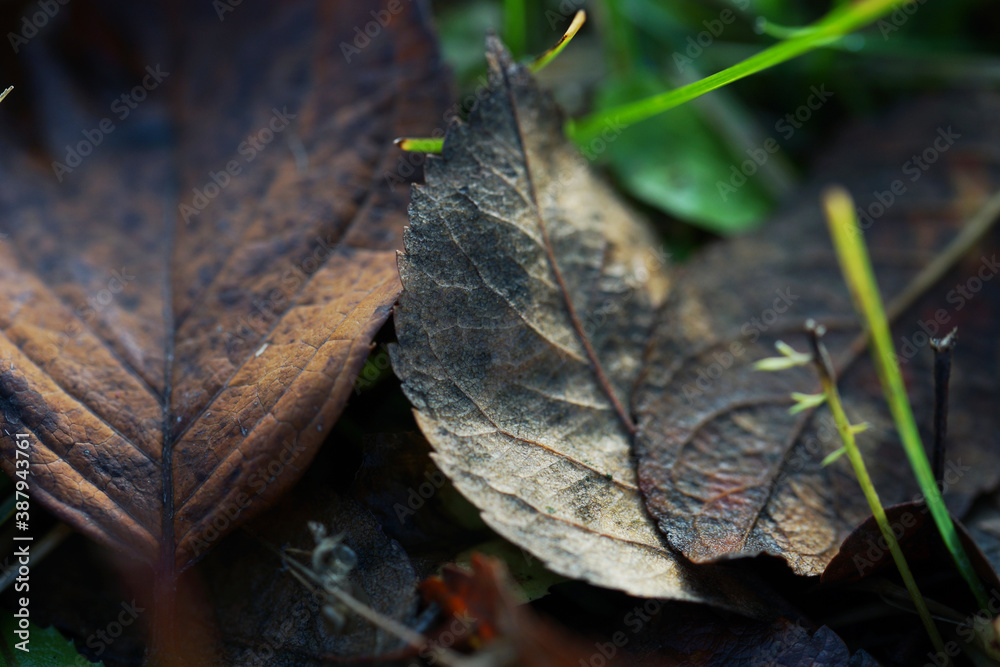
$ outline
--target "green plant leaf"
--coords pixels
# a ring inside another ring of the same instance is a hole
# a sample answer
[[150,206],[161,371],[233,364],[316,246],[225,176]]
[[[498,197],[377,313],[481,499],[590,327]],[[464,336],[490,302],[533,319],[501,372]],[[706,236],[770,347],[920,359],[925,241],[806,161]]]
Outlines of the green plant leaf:
[[67,667],[74,666],[83,667],[100,666],[104,663],[93,663],[76,651],[72,641],[65,639],[53,626],[43,629],[32,623],[28,624],[29,641],[25,646],[30,650],[26,652],[15,647],[20,640],[14,631],[19,629],[18,619],[9,612],[5,612],[0,623],[2,634],[0,641],[0,658],[7,667]]
[[839,6],[795,36],[780,42],[728,68],[689,84],[616,107],[601,110],[581,119],[567,121],[566,132],[579,144],[586,144],[599,135],[611,121],[627,127],[679,106],[704,94],[787,61],[816,49],[836,44],[845,36],[887,14],[898,4],[898,0],[860,0],[853,4]]
[[[751,178],[735,192],[721,193],[717,183],[725,178],[727,187],[731,167],[740,162],[702,119],[696,107],[686,106],[676,109],[672,114],[656,118],[623,132],[611,120],[605,138],[599,136],[581,147],[588,157],[606,157],[615,177],[630,194],[652,206],[714,232],[729,234],[749,229],[769,212],[771,203],[762,187]],[[610,81],[599,94],[596,104],[598,110],[612,108],[663,89],[664,83],[649,73],[638,73],[629,79]]]

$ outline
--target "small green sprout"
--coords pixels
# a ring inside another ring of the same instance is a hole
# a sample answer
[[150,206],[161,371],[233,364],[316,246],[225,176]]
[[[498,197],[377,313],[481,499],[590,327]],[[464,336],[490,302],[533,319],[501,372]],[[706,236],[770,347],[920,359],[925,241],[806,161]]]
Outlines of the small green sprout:
[[776,349],[783,355],[780,357],[772,357],[763,359],[754,363],[754,370],[761,371],[778,371],[805,365],[812,363],[812,356],[807,353],[801,353],[796,351],[789,345],[780,340],[775,343]]
[[829,454],[822,460],[821,465],[822,467],[826,467],[834,462],[847,452],[846,446],[843,446]]
[[791,397],[795,403],[789,410],[789,414],[795,414],[818,407],[826,402],[827,398],[825,393],[811,394],[805,394],[797,392],[792,392]]
[[826,328],[809,319],[805,325],[811,346],[811,353],[799,353],[786,344],[779,341],[775,346],[783,356],[763,360],[755,365],[758,370],[776,370],[783,366],[788,368],[811,363],[815,366],[823,391],[817,394],[791,393],[794,404],[789,412],[793,414],[815,409],[827,403],[844,446],[825,457],[821,464],[825,467],[846,454],[861,488],[919,616],[936,650],[943,651],[943,641],[907,563],[886,516],[884,508],[875,489],[855,439],[855,435],[867,430],[867,424],[851,424],[846,414],[837,386],[834,368],[828,352],[821,341]]

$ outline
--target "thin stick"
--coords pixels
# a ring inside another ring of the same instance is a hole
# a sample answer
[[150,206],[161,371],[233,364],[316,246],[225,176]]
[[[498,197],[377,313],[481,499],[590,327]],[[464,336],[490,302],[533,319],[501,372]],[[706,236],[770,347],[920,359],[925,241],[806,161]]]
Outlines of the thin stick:
[[957,327],[941,339],[931,339],[930,344],[935,353],[934,370],[934,422],[932,467],[938,487],[943,489],[944,459],[947,435],[948,403],[952,352],[957,336]]

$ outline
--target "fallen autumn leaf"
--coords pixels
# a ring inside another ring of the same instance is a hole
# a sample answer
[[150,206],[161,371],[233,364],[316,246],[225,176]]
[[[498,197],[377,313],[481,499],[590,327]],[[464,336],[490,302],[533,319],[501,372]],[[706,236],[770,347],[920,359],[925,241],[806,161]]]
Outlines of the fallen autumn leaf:
[[492,86],[465,122],[450,126],[441,158],[427,160],[424,186],[415,189],[399,267],[404,289],[395,317],[399,345],[393,349],[393,365],[415,409],[419,426],[435,448],[434,461],[482,512],[486,524],[561,574],[645,596],[702,601],[755,614],[760,603],[724,570],[697,570],[674,556],[643,509],[630,454],[633,425],[626,407],[655,309],[667,293],[668,279],[654,238],[642,222],[593,173],[561,133],[562,116],[548,96],[540,91],[525,68],[515,64],[496,38],[487,40]]
[[[401,133],[431,130],[442,117],[446,85],[422,8],[409,5],[384,26],[384,33],[348,64],[338,47],[369,14],[359,3],[245,4],[220,20],[211,5],[190,3],[152,8],[186,26],[181,37],[119,5],[93,16],[127,57],[101,81],[78,81],[60,53],[82,59],[102,57],[100,48],[51,31],[22,53],[23,67],[40,82],[29,99],[36,109],[60,108],[60,115],[31,114],[37,132],[25,136],[8,122],[0,135],[0,206],[8,236],[0,244],[0,396],[2,466],[13,475],[18,451],[13,433],[28,433],[31,497],[92,538],[156,565],[166,579],[204,555],[219,537],[263,510],[299,477],[343,408],[374,334],[386,319],[399,290],[394,254],[405,219],[406,187],[388,187],[399,157],[390,140]],[[102,99],[122,86],[127,92],[109,106]],[[126,50],[135,34],[142,36],[143,49]],[[179,61],[170,63],[170,46],[178,47]]]
[[[964,99],[916,104],[845,136],[800,198],[763,231],[712,247],[682,270],[653,335],[635,402],[640,428],[637,444],[639,479],[649,509],[672,544],[696,563],[766,553],[784,558],[799,575],[820,575],[847,536],[870,512],[845,459],[822,467],[823,458],[842,446],[825,407],[789,415],[791,392],[815,392],[818,383],[809,367],[773,373],[754,372],[752,362],[772,356],[775,340],[805,347],[804,323],[809,317],[827,326],[826,343],[837,363],[846,409],[855,421],[871,424],[858,438],[876,488],[886,505],[912,499],[918,491],[886,408],[825,229],[818,202],[820,188],[837,181],[855,192],[880,286],[896,321],[894,333],[914,409],[930,442],[933,376],[929,338],[958,326],[961,332],[954,367],[949,463],[945,481],[953,512],[960,515],[979,492],[996,487],[1000,473],[993,464],[998,447],[988,425],[996,414],[979,388],[994,378],[999,358],[994,345],[996,319],[986,316],[997,302],[995,289],[964,299],[959,291],[988,264],[999,239],[995,231],[942,276],[912,295],[905,290],[997,188],[996,163],[981,149],[990,142],[989,121],[1000,107],[1000,98],[984,94]],[[913,178],[909,156],[934,151],[936,164]],[[858,145],[866,146],[878,160],[859,161]]]

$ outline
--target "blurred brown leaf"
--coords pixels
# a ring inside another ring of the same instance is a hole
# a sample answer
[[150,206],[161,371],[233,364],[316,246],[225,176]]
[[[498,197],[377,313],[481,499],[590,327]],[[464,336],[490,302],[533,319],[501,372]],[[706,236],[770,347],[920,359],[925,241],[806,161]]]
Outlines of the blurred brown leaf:
[[476,554],[471,560],[472,572],[451,566],[445,567],[441,575],[421,583],[421,592],[444,611],[445,619],[422,653],[429,656],[432,648],[442,646],[477,647],[476,663],[493,667],[578,667],[582,665],[619,665],[635,667],[665,667],[677,665],[735,666],[783,665],[788,667],[825,666],[873,666],[878,664],[863,650],[853,654],[839,637],[827,627],[809,628],[785,618],[765,622],[715,611],[708,607],[637,599],[635,608],[626,613],[624,629],[604,633],[596,642],[570,633],[526,605],[515,604],[508,572],[499,560]]
[[[776,339],[804,350],[803,322],[811,317],[831,330],[825,340],[840,369],[846,411],[855,422],[867,421],[872,427],[858,442],[884,505],[910,500],[919,492],[898,440],[867,352],[856,344],[860,331],[819,210],[820,188],[837,181],[853,192],[885,301],[896,298],[1000,186],[1000,129],[993,120],[1000,109],[999,97],[985,93],[914,104],[841,136],[836,149],[795,204],[757,234],[716,245],[683,269],[659,318],[636,398],[638,475],[648,508],[673,545],[696,563],[765,553],[783,557],[798,574],[819,575],[848,535],[870,512],[845,457],[824,468],[820,460],[841,446],[826,408],[790,416],[790,392],[818,392],[818,382],[810,366],[778,373],[753,372],[752,362],[773,355]],[[932,355],[927,337],[959,327],[951,391],[951,441],[945,475],[946,501],[959,516],[978,493],[998,486],[998,413],[993,404],[1000,361],[997,344],[1000,298],[996,249],[1000,238],[995,230],[895,319],[893,333],[915,414],[921,426],[929,428],[933,409]]]
[[5,238],[0,243],[0,386],[2,466],[15,472],[15,433],[29,433],[32,496],[85,534],[171,571],[189,565],[238,524],[263,510],[299,477],[341,411],[376,331],[385,320],[400,288],[394,265],[408,194],[397,168],[402,156],[390,143],[399,134],[428,133],[441,123],[446,89],[425,10],[418,3],[402,5],[357,52],[344,52],[381,4],[349,2],[235,3],[220,15],[216,3],[192,2],[136,6],[123,2],[64,9],[69,20],[38,35],[17,55],[22,79],[0,136],[0,200]]
[[562,116],[551,99],[540,91],[525,68],[515,64],[497,39],[489,39],[490,88],[465,122],[449,127],[442,157],[428,160],[425,171],[426,186],[415,188],[399,271],[405,288],[394,318],[399,342],[392,352],[394,365],[422,430],[435,449],[434,460],[498,533],[535,556],[556,573],[639,595],[708,602],[750,613],[760,612],[757,599],[723,569],[695,569],[673,555],[642,507],[630,453],[633,426],[626,408],[654,311],[668,290],[663,259],[656,252],[657,243],[642,221],[620,202],[561,133]]
[[444,567],[440,577],[431,577],[419,586],[427,602],[437,603],[446,618],[438,631],[430,637],[428,645],[421,650],[421,655],[430,656],[437,647],[476,647],[476,664],[492,667],[576,667],[587,662],[591,656],[590,647],[552,622],[538,616],[528,606],[515,603],[509,575],[502,561],[480,554],[472,554],[470,571],[451,565]]

